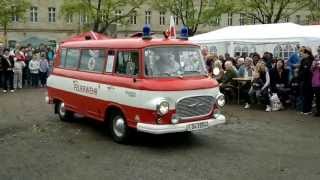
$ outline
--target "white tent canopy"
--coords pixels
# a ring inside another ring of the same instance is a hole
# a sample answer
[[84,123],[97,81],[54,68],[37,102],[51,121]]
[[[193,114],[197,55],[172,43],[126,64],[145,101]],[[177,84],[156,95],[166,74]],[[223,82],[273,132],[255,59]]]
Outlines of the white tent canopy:
[[295,42],[306,43],[310,41],[320,40],[320,27],[316,26],[303,26],[291,23],[280,23],[278,24],[263,24],[257,25],[235,26],[231,26],[227,27],[214,31],[194,36],[189,39],[192,41],[199,44],[206,43],[231,42],[237,42],[260,43],[267,43],[290,42]]
[[[255,52],[262,53],[267,51],[274,52],[276,46],[287,44],[292,44],[291,49],[295,47],[295,44],[310,46],[314,51],[320,44],[320,25],[304,26],[299,25],[292,23],[281,23],[277,24],[262,24],[256,25],[234,26],[230,26],[206,33],[197,35],[190,38],[191,41],[198,44],[216,48],[218,54],[223,54],[227,52],[230,54],[234,54],[234,52],[238,52],[237,49],[242,46],[253,50],[247,50],[247,53]],[[289,54],[295,50],[289,50]],[[289,49],[287,48],[283,47],[283,49]]]

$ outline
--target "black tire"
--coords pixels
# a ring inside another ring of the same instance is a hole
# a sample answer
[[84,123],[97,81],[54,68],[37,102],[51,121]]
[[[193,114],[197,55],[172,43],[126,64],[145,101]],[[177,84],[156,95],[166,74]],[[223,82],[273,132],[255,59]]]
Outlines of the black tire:
[[60,120],[65,122],[69,122],[73,120],[73,112],[70,111],[65,109],[64,103],[62,102],[58,102],[60,103],[56,103],[56,111],[59,116]]
[[132,135],[132,131],[127,125],[127,123],[125,117],[121,114],[123,113],[115,112],[111,115],[108,120],[109,121],[108,125],[109,131],[114,141],[121,144],[125,144],[129,142],[129,138],[131,133]]

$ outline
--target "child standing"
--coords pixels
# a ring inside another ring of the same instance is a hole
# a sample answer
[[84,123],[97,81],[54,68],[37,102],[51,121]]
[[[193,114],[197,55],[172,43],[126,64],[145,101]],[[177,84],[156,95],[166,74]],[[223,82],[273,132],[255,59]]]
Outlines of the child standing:
[[45,56],[44,52],[41,56],[40,61],[40,70],[39,68],[40,77],[41,87],[45,87],[46,85],[47,78],[49,69],[49,65],[48,61]]
[[15,60],[14,67],[14,89],[18,89],[16,88],[22,89],[23,81],[22,76],[23,78],[23,69],[25,66],[25,60],[24,51],[23,53],[24,48],[20,48],[20,50],[16,52],[14,60]]
[[40,63],[38,59],[37,55],[33,55],[33,56],[32,60],[29,63],[29,67],[31,78],[32,83],[32,87],[38,87],[39,77]]

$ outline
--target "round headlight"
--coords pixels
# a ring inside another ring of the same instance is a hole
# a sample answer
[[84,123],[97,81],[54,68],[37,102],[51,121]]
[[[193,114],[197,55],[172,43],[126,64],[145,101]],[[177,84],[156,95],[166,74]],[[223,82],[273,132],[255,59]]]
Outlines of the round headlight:
[[220,108],[224,106],[226,102],[225,99],[224,95],[222,94],[221,94],[217,96],[217,104]]
[[220,69],[216,67],[213,69],[213,75],[218,76],[220,73]]
[[158,114],[162,116],[168,113],[169,111],[169,103],[167,101],[163,101],[158,105],[157,110]]

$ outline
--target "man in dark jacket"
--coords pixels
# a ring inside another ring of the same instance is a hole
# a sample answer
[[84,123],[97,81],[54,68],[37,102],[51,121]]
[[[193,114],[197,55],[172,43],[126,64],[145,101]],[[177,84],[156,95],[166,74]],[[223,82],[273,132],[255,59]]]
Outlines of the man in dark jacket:
[[3,73],[4,75],[4,69],[3,65],[2,61],[3,63],[2,59],[3,59],[2,53],[1,51],[0,58],[0,88],[3,88],[3,75],[4,77]]
[[[4,49],[4,52],[1,59],[3,68],[4,79],[3,84],[3,92],[7,92],[8,88],[10,89],[10,92],[14,92],[13,85],[14,70],[13,72],[14,64],[14,57],[9,55],[10,51],[9,49]],[[8,86],[9,83],[9,88]]]
[[312,113],[312,103],[313,97],[312,78],[312,73],[311,69],[314,58],[314,57],[310,48],[304,47],[303,46],[300,50],[300,51],[302,58],[299,69],[299,71],[298,71],[301,89],[301,93],[303,97],[303,109],[302,113],[305,115],[308,115]]

